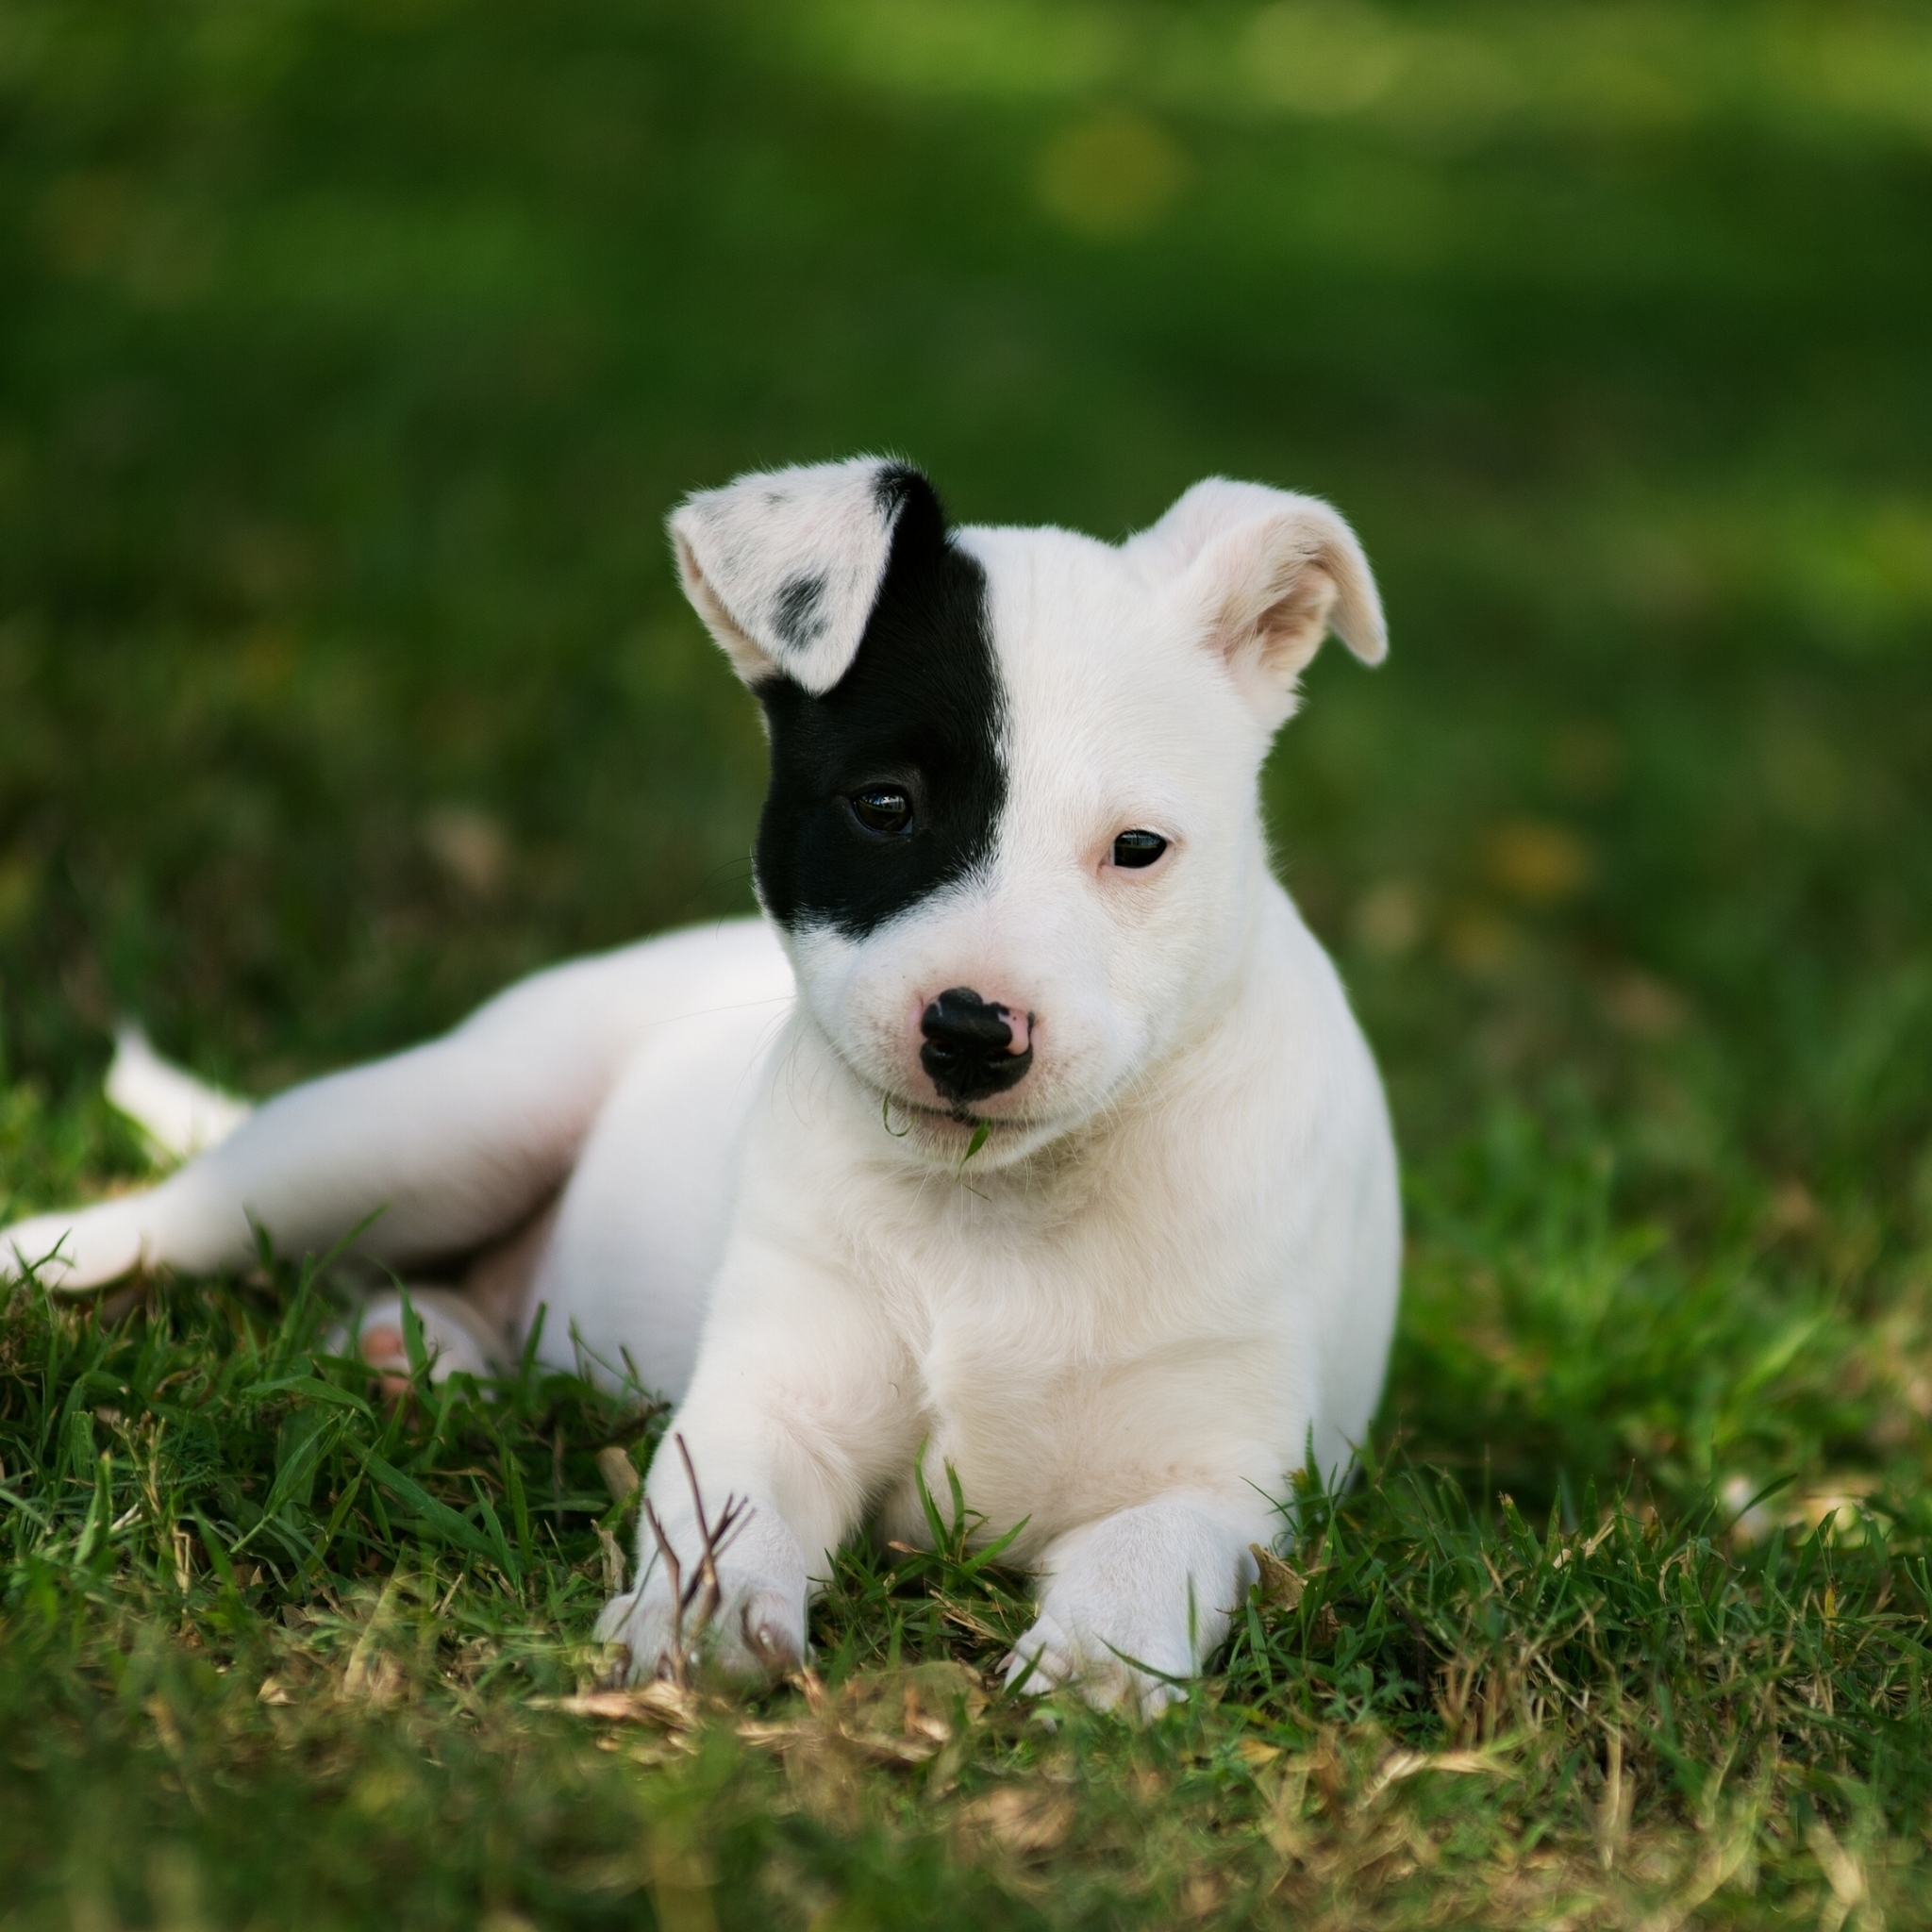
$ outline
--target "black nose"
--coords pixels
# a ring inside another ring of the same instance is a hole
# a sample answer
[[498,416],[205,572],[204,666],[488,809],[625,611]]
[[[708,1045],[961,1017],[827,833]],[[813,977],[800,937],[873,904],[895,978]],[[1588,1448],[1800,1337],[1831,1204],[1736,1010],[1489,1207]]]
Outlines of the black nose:
[[921,1051],[921,1063],[941,1095],[958,1107],[1012,1088],[1025,1075],[1032,1059],[1031,1041],[1018,1054],[1010,1050],[1014,1033],[1005,1008],[988,1003],[971,989],[958,988],[941,992],[925,1008],[920,1024],[925,1042]]

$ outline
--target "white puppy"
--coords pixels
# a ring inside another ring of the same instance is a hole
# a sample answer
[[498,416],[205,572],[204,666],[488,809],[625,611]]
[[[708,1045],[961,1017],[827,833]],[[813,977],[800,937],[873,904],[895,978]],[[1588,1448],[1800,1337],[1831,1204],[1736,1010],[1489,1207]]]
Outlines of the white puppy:
[[[1400,1248],[1395,1158],[1378,1075],[1330,963],[1269,871],[1257,774],[1328,628],[1369,662],[1386,647],[1368,564],[1341,517],[1313,499],[1214,478],[1118,548],[1057,528],[949,528],[926,479],[898,463],[861,460],[747,476],[683,504],[670,525],[685,591],[765,709],[773,773],[755,853],[765,921],[682,933],[537,975],[434,1044],[289,1091],[149,1193],[15,1225],[0,1255],[72,1290],[157,1264],[197,1273],[244,1264],[259,1224],[286,1252],[330,1244],[379,1208],[359,1247],[388,1266],[421,1273],[480,1255],[492,1304],[522,1327],[546,1304],[545,1353],[568,1364],[572,1339],[667,1393],[708,1501],[741,1495],[754,1510],[723,1564],[722,1661],[752,1671],[800,1659],[812,1579],[859,1524],[908,1541],[925,1534],[912,1471],[956,1467],[970,1503],[1038,1574],[1041,1610],[1012,1666],[1034,1686],[1076,1678],[1096,1699],[1158,1702],[1220,1643],[1292,1470],[1343,1471],[1375,1407],[1392,1325]],[[641,1676],[662,1667],[673,1637],[670,1582],[646,1535],[636,1585],[604,1614]],[[660,1456],[646,1491],[687,1564],[698,1533],[682,1468]]]

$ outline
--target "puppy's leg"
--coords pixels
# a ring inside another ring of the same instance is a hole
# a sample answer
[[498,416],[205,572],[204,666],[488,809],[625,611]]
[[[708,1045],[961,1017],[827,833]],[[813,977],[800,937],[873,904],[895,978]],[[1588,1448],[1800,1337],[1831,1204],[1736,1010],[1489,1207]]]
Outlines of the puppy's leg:
[[1266,1535],[1265,1524],[1204,1492],[1178,1492],[1102,1518],[1059,1537],[1041,1557],[1039,1619],[1016,1645],[1008,1668],[1008,1684],[1039,1690],[1072,1683],[1100,1707],[1124,1705],[1152,1714],[1186,1692],[1171,1680],[1191,1678],[1225,1638],[1230,1616],[1257,1573],[1248,1543]]
[[[457,1372],[484,1375],[506,1374],[516,1359],[519,1336],[524,1332],[537,1269],[556,1223],[558,1202],[555,1196],[521,1226],[479,1252],[466,1268],[458,1292],[419,1288],[408,1293],[411,1305],[424,1328],[424,1341],[434,1362],[430,1378],[437,1382]],[[325,1341],[325,1352],[343,1355],[353,1342],[370,1367],[379,1372],[381,1393],[398,1399],[407,1389],[410,1369],[401,1295],[381,1291],[363,1304],[353,1324],[339,1325]]]
[[[874,1307],[846,1282],[793,1255],[741,1238],[726,1257],[690,1391],[653,1463],[645,1492],[690,1587],[704,1554],[696,1503],[678,1446],[680,1437],[713,1525],[730,1498],[742,1505],[741,1525],[718,1560],[721,1602],[702,1642],[715,1663],[731,1674],[758,1679],[796,1666],[805,1655],[808,1595],[885,1476],[906,1465],[915,1452],[917,1419],[904,1393],[914,1386],[910,1365]],[[640,1526],[637,1584],[608,1605],[596,1627],[599,1638],[628,1646],[627,1676],[637,1681],[670,1671],[680,1622],[669,1569],[647,1519]]]
[[493,1001],[455,1032],[424,1047],[293,1089],[259,1108],[231,1136],[151,1191],[79,1210],[42,1215],[0,1231],[0,1283],[36,1265],[47,1285],[73,1291],[98,1286],[141,1267],[168,1266],[194,1274],[244,1265],[253,1256],[257,1224],[283,1250],[296,1254],[333,1246],[371,1214],[378,1217],[357,1243],[358,1251],[398,1269],[469,1251],[517,1225],[558,1186],[631,1045],[655,1014],[643,948],[540,974]]

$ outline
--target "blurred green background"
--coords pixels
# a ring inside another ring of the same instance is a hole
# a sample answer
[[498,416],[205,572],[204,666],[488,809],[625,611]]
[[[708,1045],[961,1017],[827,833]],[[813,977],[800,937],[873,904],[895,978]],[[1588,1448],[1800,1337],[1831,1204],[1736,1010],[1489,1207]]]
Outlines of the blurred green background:
[[[959,516],[1126,532],[1214,470],[1324,493],[1355,521],[1384,580],[1394,651],[1373,676],[1330,652],[1268,773],[1284,873],[1343,967],[1389,1072],[1409,1167],[1417,1251],[1393,1406],[1433,1454],[1513,1453],[1531,1485],[1551,1462],[1717,1475],[1783,1382],[1768,1454],[1871,1461],[1924,1449],[1932,1389],[1932,18],[1883,5],[1032,4],[1032,0],[9,0],[0,13],[0,1034],[8,1079],[0,1210],[131,1165],[128,1146],[79,1126],[116,1012],[144,1015],[162,1047],[256,1091],[440,1027],[519,971],[669,924],[742,909],[763,754],[751,708],[675,591],[660,525],[676,495],[752,465],[891,448],[927,465]],[[1795,1394],[1790,1363],[1830,1358]]]

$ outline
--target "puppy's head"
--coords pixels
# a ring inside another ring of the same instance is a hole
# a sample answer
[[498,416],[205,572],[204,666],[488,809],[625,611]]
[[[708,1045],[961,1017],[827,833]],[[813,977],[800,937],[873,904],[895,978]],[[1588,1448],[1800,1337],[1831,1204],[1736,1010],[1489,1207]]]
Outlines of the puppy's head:
[[806,1008],[911,1154],[954,1160],[977,1139],[988,1167],[1016,1158],[1093,1118],[1153,1067],[1197,1041],[1243,972],[1266,867],[1256,780],[1273,733],[1295,708],[1297,677],[1331,627],[1364,662],[1384,655],[1383,618],[1365,558],[1337,512],[1315,499],[1216,478],[1194,486],[1158,523],[1117,547],[1058,529],[950,528],[927,479],[903,463],[865,458],[750,475],[687,500],[670,521],[685,591],[765,709],[773,769],[755,854],[760,900],[787,938]]

